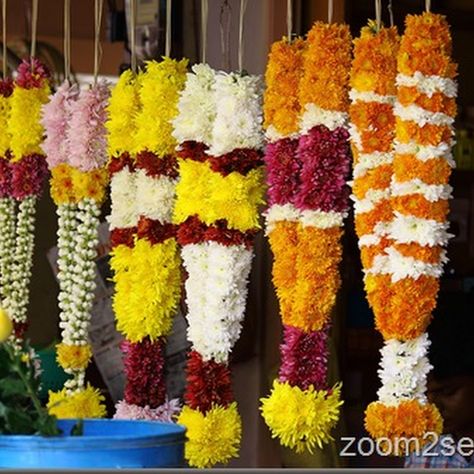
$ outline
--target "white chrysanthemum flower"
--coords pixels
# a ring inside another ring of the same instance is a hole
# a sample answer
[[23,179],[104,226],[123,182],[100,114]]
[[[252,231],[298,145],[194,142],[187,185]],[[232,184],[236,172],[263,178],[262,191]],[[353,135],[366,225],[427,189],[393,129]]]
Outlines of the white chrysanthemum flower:
[[382,385],[378,392],[379,401],[386,405],[396,405],[405,400],[416,399],[422,403],[426,403],[426,379],[427,375],[432,368],[428,360],[427,355],[430,342],[426,333],[417,338],[404,342],[392,339],[387,341],[381,351],[382,356],[379,373]]
[[394,196],[402,196],[414,194],[421,194],[426,199],[431,202],[434,202],[443,199],[443,200],[450,199],[452,195],[453,188],[449,184],[441,185],[427,184],[423,181],[417,178],[412,180],[402,182],[398,182],[393,179],[391,185],[391,191]]
[[214,86],[216,109],[216,115],[213,127],[209,155],[218,156],[228,153],[239,148],[261,149],[264,144],[262,107],[263,93],[263,86],[260,76],[243,76],[238,73],[221,73],[216,74]]
[[419,145],[415,142],[405,143],[400,143],[395,140],[394,147],[395,152],[399,154],[406,154],[415,155],[418,160],[423,161],[427,161],[434,158],[447,160],[446,161],[452,168],[456,168],[456,164],[451,151],[456,141],[452,140],[449,142],[443,142],[436,146],[432,145]]
[[118,172],[113,174],[110,187],[112,207],[110,216],[107,217],[111,230],[118,228],[129,228],[137,225],[139,216],[135,201],[137,196],[136,173],[129,171],[126,167]]
[[192,67],[192,73],[188,73],[185,88],[181,93],[178,105],[178,114],[173,121],[173,135],[179,144],[187,141],[194,141],[204,143],[209,145],[211,141],[213,123],[216,115],[216,105],[213,87],[215,79],[215,72],[211,67],[206,64],[197,64]]
[[455,98],[457,95],[457,82],[449,78],[434,75],[430,76],[425,75],[419,71],[416,71],[413,76],[409,76],[402,74],[397,74],[396,83],[399,86],[416,87],[418,91],[430,97],[437,92],[441,92],[446,96],[450,98]]
[[386,95],[381,95],[371,91],[359,91],[355,89],[350,89],[349,96],[352,102],[360,101],[361,102],[374,102],[386,104],[394,104],[395,100],[396,100],[396,96]]
[[451,126],[454,122],[454,118],[446,114],[439,112],[432,112],[416,105],[412,104],[405,106],[397,102],[394,107],[394,114],[401,119],[405,121],[414,121],[419,127],[423,127],[427,124],[442,126]]
[[175,180],[165,176],[153,177],[148,176],[144,170],[138,170],[136,173],[136,187],[138,191],[136,197],[136,204],[138,215],[147,217],[147,218],[160,221],[162,224],[171,222],[174,203],[177,180]]
[[300,221],[303,227],[315,227],[321,229],[326,229],[336,227],[342,227],[344,219],[347,217],[347,213],[332,211],[327,212],[315,210],[303,210],[300,214]]
[[389,199],[391,194],[389,188],[385,189],[369,189],[365,195],[363,199],[358,200],[354,194],[350,195],[350,197],[354,202],[354,213],[359,214],[369,212],[373,210],[376,204],[383,200]]
[[300,119],[300,129],[303,134],[309,132],[314,127],[320,125],[325,125],[329,130],[334,130],[339,127],[345,127],[348,122],[348,114],[344,112],[332,111],[323,109],[312,103],[305,104],[305,109]]
[[356,163],[353,170],[353,177],[354,179],[363,177],[368,171],[382,165],[389,164],[393,163],[394,155],[393,153],[381,152],[374,152],[372,153],[360,154]]
[[390,227],[390,237],[399,243],[417,243],[424,246],[446,245],[452,236],[447,231],[450,222],[439,222],[434,220],[424,219],[409,215],[405,215],[395,211],[395,217]]

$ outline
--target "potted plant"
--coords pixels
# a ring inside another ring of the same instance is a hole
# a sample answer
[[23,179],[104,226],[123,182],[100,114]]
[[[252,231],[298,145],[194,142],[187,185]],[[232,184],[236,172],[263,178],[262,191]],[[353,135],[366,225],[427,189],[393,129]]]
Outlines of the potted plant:
[[173,424],[143,421],[98,419],[94,420],[59,420],[48,412],[39,400],[40,378],[39,360],[27,342],[18,343],[12,336],[13,324],[5,311],[0,306],[0,468],[132,468],[179,467],[183,466],[185,430],[182,426]]

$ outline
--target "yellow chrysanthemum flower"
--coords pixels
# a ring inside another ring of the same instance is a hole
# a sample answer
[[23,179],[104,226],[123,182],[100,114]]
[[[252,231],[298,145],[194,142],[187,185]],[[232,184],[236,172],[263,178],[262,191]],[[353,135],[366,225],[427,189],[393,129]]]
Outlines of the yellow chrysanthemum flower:
[[333,440],[331,433],[339,418],[340,407],[343,403],[340,399],[341,387],[339,383],[335,385],[330,393],[324,390],[316,391],[313,386],[304,391],[297,387],[275,380],[272,391],[269,397],[261,399],[262,403],[261,408],[262,414],[272,433],[272,437],[280,439],[281,444],[293,449],[298,453],[308,450],[311,454],[315,446],[321,447],[325,444]]
[[105,399],[98,389],[93,388],[89,384],[85,389],[71,394],[67,393],[66,389],[63,389],[59,392],[49,392],[49,400],[47,404],[47,408],[50,414],[55,416],[60,419],[64,419],[77,418],[81,419],[90,418],[102,418],[106,416]]
[[0,130],[2,131],[0,134],[0,157],[4,157],[10,146],[11,137],[8,128],[8,121],[10,113],[11,106],[10,101],[10,97],[6,97],[0,94]]
[[44,131],[43,127],[40,122],[42,105],[48,102],[50,91],[48,84],[45,81],[44,87],[27,89],[20,87],[15,87],[12,95],[10,98],[11,109],[10,118],[8,122],[8,131],[11,135],[11,141],[10,146],[13,156],[12,161],[18,161],[25,155],[36,153],[42,154],[42,150],[40,145],[43,139]]
[[135,147],[129,150],[136,153],[145,150],[152,152],[161,157],[174,153],[176,145],[176,141],[172,134],[173,127],[172,120],[178,113],[178,106],[179,94],[185,85],[188,60],[184,59],[178,61],[165,57],[161,62],[151,61],[147,62],[146,71],[139,79],[139,94],[142,107],[136,118],[137,135],[136,136]]
[[136,125],[135,120],[140,110],[139,87],[139,78],[130,70],[126,70],[121,75],[116,85],[112,90],[108,106],[109,119],[106,123],[106,127],[108,131],[108,150],[110,156],[116,157],[135,148],[136,130]]
[[143,239],[138,239],[130,256],[124,248],[120,251],[115,250],[113,267],[127,266],[128,272],[124,272],[116,281],[117,287],[113,305],[116,315],[117,327],[131,342],[137,342],[148,336],[152,340],[168,334],[172,326],[172,319],[179,303],[181,283],[180,266],[180,259],[177,245],[175,239],[168,239],[162,243],[153,245]]
[[185,447],[185,456],[191,466],[198,468],[207,468],[219,463],[226,463],[232,458],[238,455],[242,429],[240,417],[237,410],[237,404],[234,402],[227,407],[215,406],[205,414],[185,406],[178,418],[178,423],[186,426],[188,440]]
[[177,198],[174,213],[174,222],[183,223],[189,216],[197,214],[201,220],[208,225],[214,224],[218,219],[226,219],[230,228],[237,229],[244,232],[253,229],[259,229],[259,219],[258,208],[264,201],[263,169],[259,168],[251,171],[245,176],[235,171],[224,177],[219,173],[212,171],[209,164],[190,160],[180,160],[180,180],[176,188]]
[[85,369],[88,365],[91,359],[92,355],[92,349],[90,345],[70,345],[63,343],[61,343],[56,346],[57,354],[57,360],[60,365],[65,369]]
[[78,201],[85,199],[91,199],[99,203],[100,203],[105,199],[109,175],[106,168],[102,169],[95,169],[89,172],[85,172],[75,169],[72,176],[73,182],[75,199]]

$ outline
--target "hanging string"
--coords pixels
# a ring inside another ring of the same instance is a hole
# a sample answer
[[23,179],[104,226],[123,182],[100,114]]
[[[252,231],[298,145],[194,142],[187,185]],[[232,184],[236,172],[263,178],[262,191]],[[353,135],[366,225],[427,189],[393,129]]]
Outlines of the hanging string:
[[70,26],[70,0],[64,0],[64,68],[65,80],[69,81],[71,70],[70,60],[71,54],[71,47],[70,43],[71,39]]
[[243,71],[244,42],[243,40],[244,26],[244,21],[245,13],[247,6],[248,0],[240,0],[240,4],[239,27],[239,34],[238,57],[238,65],[239,71]]
[[7,75],[7,35],[6,31],[7,27],[6,15],[7,9],[7,0],[2,0],[2,26],[3,58],[2,56],[3,62],[3,70],[2,68],[3,79],[5,79]]
[[328,0],[328,22],[329,24],[332,23],[333,19],[333,11],[334,9],[333,0]]
[[381,0],[375,0],[376,21],[376,25],[377,31],[381,31],[380,30],[382,26],[382,7]]
[[94,0],[94,18],[95,22],[94,35],[94,84],[97,84],[98,75],[99,71],[99,63],[101,54],[100,47],[100,34],[102,18],[103,6],[103,0]]
[[208,18],[208,0],[201,0],[201,34],[202,36],[201,40],[202,46],[202,62],[206,64],[207,48],[207,40]]
[[136,46],[136,0],[130,0],[130,8],[131,12],[130,17],[130,39],[131,61],[131,68],[134,73],[136,73],[137,69]]
[[287,34],[288,42],[291,43],[293,26],[293,11],[292,0],[287,0]]
[[425,7],[427,13],[431,12],[431,0],[425,0]]
[[31,47],[30,54],[31,58],[36,56],[36,49],[37,33],[38,11],[38,0],[32,0],[32,14],[31,37]]
[[221,7],[220,14],[220,29],[221,41],[222,63],[222,69],[229,71],[230,69],[230,37],[231,15],[231,7],[228,0],[223,0]]
[[165,55],[166,57],[170,57],[171,50],[172,24],[172,4],[171,0],[167,0],[166,5],[166,36],[165,51]]
[[394,20],[393,9],[392,0],[389,0],[387,9],[388,8],[390,20],[390,26],[393,27],[394,25]]

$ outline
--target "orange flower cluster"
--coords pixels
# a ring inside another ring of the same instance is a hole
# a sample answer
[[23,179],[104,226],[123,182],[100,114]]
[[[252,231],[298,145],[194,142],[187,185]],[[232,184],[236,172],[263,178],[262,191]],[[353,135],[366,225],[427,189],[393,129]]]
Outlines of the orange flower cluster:
[[[349,111],[352,124],[360,138],[360,142],[353,139],[352,146],[355,166],[359,165],[361,154],[368,155],[375,153],[391,153],[395,130],[395,119],[392,102],[389,98],[396,95],[397,56],[399,44],[399,38],[396,28],[382,28],[378,30],[369,26],[362,28],[360,37],[354,40],[354,56],[351,73],[350,83],[355,93],[369,93],[368,100],[353,100]],[[383,162],[368,169],[360,176],[355,177],[352,189],[355,200],[360,201],[370,196],[369,191],[387,191],[390,187],[393,171],[392,163]],[[377,319],[385,320],[390,317],[392,293],[390,276],[366,273],[365,286],[369,303]],[[371,209],[355,214],[355,226],[358,237],[376,234],[376,225],[389,222],[394,218],[389,196],[374,202]],[[376,257],[385,254],[385,249],[391,245],[391,240],[384,235],[378,234],[379,242],[374,244],[361,247],[361,259],[363,267],[366,271],[372,268]]]
[[[283,324],[296,327],[306,332],[321,330],[328,321],[335,303],[337,294],[340,284],[338,265],[342,257],[342,247],[340,242],[343,230],[339,227],[324,229],[313,227],[304,227],[299,223],[284,221],[277,223],[275,229],[270,233],[269,240],[275,259],[273,267],[273,280],[279,300]],[[326,283],[321,286],[321,280]]]
[[387,452],[392,453],[399,456],[406,455],[415,450],[417,446],[421,447],[431,439],[428,436],[423,439],[423,435],[428,432],[437,433],[441,433],[443,424],[441,416],[437,408],[431,404],[422,404],[415,400],[401,402],[401,403],[395,406],[386,406],[378,402],[375,402],[369,405],[366,414],[365,426],[368,432],[375,438],[389,438],[392,443],[387,443]]
[[341,24],[328,24],[317,21],[307,35],[307,47],[303,55],[305,67],[299,86],[299,97],[301,106],[312,103],[323,109],[331,111],[347,111],[349,106],[347,94],[348,75],[351,59],[351,39],[349,26]]
[[457,71],[457,66],[452,62],[451,55],[452,50],[451,37],[448,24],[444,16],[426,12],[421,15],[408,15],[406,19],[406,28],[405,33],[402,39],[400,53],[398,60],[398,71],[406,75],[411,76],[418,71],[427,76],[434,75],[450,78],[456,77]]
[[396,94],[395,77],[397,64],[396,63],[396,56],[399,39],[396,28],[383,28],[378,32],[374,32],[373,28],[368,26],[362,28],[360,37],[354,40],[354,58],[352,64],[352,70],[350,80],[350,84],[353,89],[363,92],[372,92],[383,96]]
[[[398,72],[412,78],[419,72],[425,76],[436,75],[448,80],[455,77],[457,69],[451,58],[451,39],[448,24],[443,16],[425,12],[418,16],[408,16],[406,22],[406,30],[402,40],[398,60]],[[418,278],[408,277],[396,283],[393,287],[395,293],[392,317],[378,323],[385,336],[401,339],[411,339],[419,336],[426,330],[431,318],[431,313],[435,307],[439,284],[438,280],[431,276],[423,275]],[[394,182],[401,183],[416,179],[428,185],[448,185],[451,170],[448,161],[442,157],[437,157],[424,161],[411,154],[396,154],[394,160]],[[444,196],[434,200],[425,198],[424,194],[414,193],[406,195],[393,195],[391,199],[392,208],[400,214],[442,223],[446,221],[449,210],[448,200]],[[449,125],[441,125],[430,123],[420,124],[413,120],[409,121],[397,117],[396,128],[397,142],[436,146],[451,143],[454,129]],[[402,107],[417,106],[427,111],[440,113],[453,117],[456,112],[456,105],[451,93],[447,94],[440,88],[428,95],[423,88],[401,86],[398,90],[398,101]],[[393,247],[404,256],[432,264],[440,264],[443,249],[441,245],[425,246],[417,243],[405,244],[394,242]]]
[[300,76],[302,72],[302,62],[305,43],[303,39],[299,38],[289,43],[287,37],[272,44],[265,75],[266,89],[264,96],[264,128],[267,129],[272,126],[281,134],[285,136],[292,134],[298,131],[298,122],[300,110],[300,106],[297,93]]

